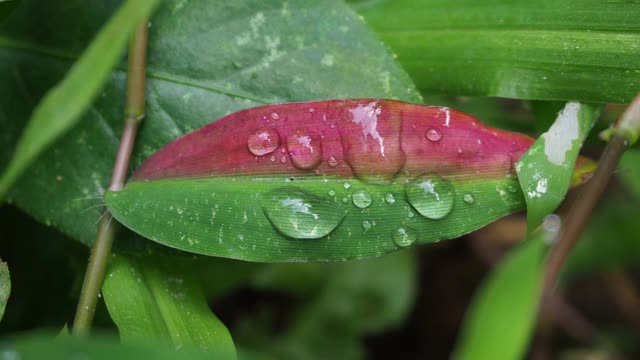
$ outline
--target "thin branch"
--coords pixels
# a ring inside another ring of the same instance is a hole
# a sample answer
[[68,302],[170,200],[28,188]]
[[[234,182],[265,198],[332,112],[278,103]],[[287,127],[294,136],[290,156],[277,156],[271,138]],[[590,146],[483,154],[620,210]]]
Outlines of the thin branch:
[[[147,18],[137,28],[131,41],[129,50],[128,75],[125,115],[125,122],[109,189],[111,191],[120,191],[124,186],[130,158],[139,125],[144,116],[144,90],[146,55],[147,39]],[[72,331],[73,335],[83,335],[89,333],[93,320],[99,292],[103,282],[114,238],[116,222],[112,224],[112,215],[105,209],[105,214],[102,218],[98,227],[98,232],[92,249],[77,308]]]

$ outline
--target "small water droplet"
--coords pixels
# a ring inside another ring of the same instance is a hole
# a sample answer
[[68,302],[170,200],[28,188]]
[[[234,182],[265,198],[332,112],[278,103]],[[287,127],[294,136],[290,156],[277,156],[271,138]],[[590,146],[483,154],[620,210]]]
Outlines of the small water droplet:
[[333,190],[329,190],[328,194],[331,196],[335,196],[336,192]]
[[470,193],[466,193],[465,195],[464,193],[463,200],[468,204],[472,204],[474,202],[474,198],[472,194]]
[[463,151],[461,147],[458,147],[457,152],[458,154],[462,154]]
[[448,215],[452,210],[454,203],[455,192],[453,187],[450,182],[436,175],[424,175],[413,182],[405,185],[405,193],[410,204],[423,216],[427,218],[436,220],[441,219]]
[[360,190],[355,192],[352,196],[352,200],[355,206],[362,209],[366,208],[370,206],[372,202],[372,198],[371,196],[367,191],[363,190]]
[[369,221],[368,220],[364,220],[362,223],[362,227],[366,230],[368,230],[372,227],[372,223]]
[[280,117],[278,113],[274,112],[271,113],[271,118],[275,120],[278,120]]
[[277,131],[273,129],[260,129],[255,131],[249,135],[247,144],[249,151],[253,154],[257,156],[262,156],[271,153],[277,149],[280,143],[279,135]]
[[413,229],[406,227],[400,227],[393,232],[392,237],[395,244],[400,247],[407,247],[415,243],[417,239],[417,235]]
[[396,200],[394,195],[392,194],[394,193],[387,193],[385,196],[385,201],[389,204],[391,204],[395,203]]
[[263,209],[268,219],[277,230],[287,236],[297,239],[317,239],[326,236],[340,224],[344,215],[340,212],[338,207],[332,202],[324,199],[303,189],[295,187],[284,187],[273,190],[260,200]]
[[344,186],[345,189],[349,189],[351,186],[352,185],[348,182],[345,182],[343,186]]
[[437,141],[441,140],[442,136],[442,132],[439,130],[435,128],[430,128],[432,129],[427,130],[425,134],[425,137],[429,140],[433,142],[437,142]]
[[275,162],[276,159],[275,156],[272,155],[270,158],[271,163],[272,162]]
[[338,165],[338,161],[334,156],[330,156],[328,160],[328,164],[333,167],[337,166]]
[[283,164],[287,162],[287,157],[283,155],[280,159],[281,163],[283,163]]
[[300,169],[311,169],[317,166],[322,161],[321,144],[321,138],[314,134],[299,131],[295,134],[287,137],[287,147],[294,166]]

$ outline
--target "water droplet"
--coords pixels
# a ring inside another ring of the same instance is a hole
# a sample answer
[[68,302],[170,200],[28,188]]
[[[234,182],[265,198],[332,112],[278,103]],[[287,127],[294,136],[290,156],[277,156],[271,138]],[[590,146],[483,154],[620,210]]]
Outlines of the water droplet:
[[367,191],[363,190],[360,190],[355,192],[352,196],[352,200],[355,206],[362,209],[366,208],[371,205],[372,201],[372,197],[371,196]]
[[328,160],[328,164],[333,167],[337,166],[338,165],[338,161],[334,156],[330,156]]
[[465,195],[464,193],[463,200],[468,204],[472,204],[474,202],[474,198],[472,194],[470,193],[466,193]]
[[414,182],[405,185],[405,193],[410,204],[423,216],[430,219],[442,219],[450,213],[453,207],[454,203],[455,192],[453,187],[450,182],[436,175],[423,175]]
[[458,147],[457,152],[458,154],[462,154],[463,151],[461,147]]
[[364,220],[362,223],[362,227],[366,230],[368,230],[372,227],[372,223],[369,221],[368,220]]
[[417,235],[413,229],[406,227],[400,227],[393,232],[392,238],[395,244],[401,247],[407,247],[415,243],[417,239]]
[[391,204],[395,203],[396,200],[394,195],[392,194],[394,193],[387,193],[385,196],[385,201],[389,204]]
[[287,236],[297,239],[317,239],[326,236],[338,226],[342,220],[344,215],[339,210],[339,209],[332,201],[326,200],[303,189],[295,187],[284,187],[273,190],[260,200],[263,209],[267,217],[277,230]]
[[271,118],[275,120],[278,120],[280,117],[278,113],[274,112],[271,113]]
[[271,153],[277,149],[280,143],[279,135],[277,131],[273,129],[260,129],[253,132],[248,138],[248,148],[251,153],[257,156],[262,156]]
[[331,196],[335,196],[336,192],[333,190],[329,190],[328,194]]
[[548,244],[552,244],[556,242],[558,233],[560,232],[562,225],[562,221],[559,215],[554,214],[550,214],[545,217],[543,221],[544,237],[544,241]]
[[281,163],[283,163],[283,164],[287,162],[287,157],[283,155],[280,159]]
[[296,134],[288,136],[287,141],[287,147],[294,166],[300,169],[311,169],[317,166],[321,161],[321,138],[316,135],[298,131]]
[[437,142],[437,141],[441,140],[442,136],[442,132],[439,130],[435,128],[430,128],[432,129],[427,130],[425,134],[425,137],[429,140],[433,142]]
[[349,189],[351,186],[352,185],[348,182],[345,182],[343,186],[344,186],[345,189]]

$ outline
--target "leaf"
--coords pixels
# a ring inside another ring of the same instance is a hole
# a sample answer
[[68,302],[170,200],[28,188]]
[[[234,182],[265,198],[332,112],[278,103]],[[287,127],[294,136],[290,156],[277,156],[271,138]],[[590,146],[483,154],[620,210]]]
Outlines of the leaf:
[[636,19],[640,18],[640,9],[635,2],[619,1],[540,0],[536,1],[485,1],[480,3],[474,0],[385,0],[381,1],[356,1],[354,7],[397,55],[398,60],[410,74],[421,90],[430,93],[460,95],[495,96],[526,99],[621,103],[628,103],[637,92],[640,84],[640,26]]
[[[288,2],[247,0],[233,2],[181,1],[165,1],[155,14],[150,24],[147,84],[147,115],[132,156],[132,170],[148,156],[177,137],[234,111],[266,103],[356,97],[382,97],[418,101],[419,97],[408,77],[393,60],[390,54],[347,6],[338,1],[297,0]],[[118,144],[118,135],[121,129],[125,79],[123,71],[115,69],[110,75],[104,89],[75,128],[61,138],[37,160],[16,185],[10,195],[18,206],[42,222],[47,222],[85,244],[91,244],[95,238],[96,221],[101,214],[100,196],[109,180]],[[77,0],[25,1],[0,26],[1,51],[0,72],[0,125],[3,131],[0,137],[0,163],[4,162],[37,99],[60,79],[81,49],[113,10],[117,1],[95,3]]]
[[5,309],[11,292],[11,281],[9,269],[7,263],[0,261],[0,321],[4,316]]
[[543,256],[546,250],[546,246],[541,237],[543,233],[539,233],[515,248],[494,268],[478,289],[464,319],[463,327],[452,359],[480,359],[509,360],[523,358],[535,323],[544,270]]
[[[156,0],[126,2],[100,32],[67,74],[63,80],[47,93],[35,109],[21,136],[12,158],[0,178],[0,202],[8,190],[35,158],[58,138],[69,130],[81,117],[100,90],[107,79],[111,70],[117,63],[127,42],[129,35],[133,30],[152,10],[160,2]],[[0,44],[18,46],[22,44],[7,44],[7,39],[1,39]]]
[[[555,121],[548,131],[540,136],[527,152],[520,159],[516,165],[519,180],[527,205],[527,214],[528,226],[531,230],[541,223],[544,217],[555,210],[564,198],[571,183],[578,154],[583,142],[597,119],[601,107],[574,102],[568,102],[558,114]],[[589,175],[594,168],[594,164],[589,160],[583,159],[578,162]],[[581,169],[575,172],[579,177],[585,173]],[[581,183],[584,179],[579,178],[574,183]]]
[[106,305],[112,318],[118,327],[122,341],[133,342],[154,339],[173,343],[177,348],[188,347],[196,347],[205,351],[214,351],[228,358],[235,358],[235,348],[230,335],[224,324],[210,311],[191,259],[156,256],[148,256],[137,258],[118,255],[111,258],[108,272],[103,285],[103,293]]
[[628,149],[622,156],[619,167],[619,178],[636,197],[640,198],[640,149]]
[[470,116],[447,108],[429,107],[389,100],[360,99],[274,105],[251,109],[232,114],[171,143],[145,161],[122,191],[105,193],[105,202],[118,221],[143,236],[168,246],[195,253],[253,261],[290,261],[335,260],[376,256],[412,245],[453,238],[472,231],[509,213],[522,209],[523,203],[512,165],[529,147],[533,140],[526,136],[486,127]]
[[[36,360],[40,359],[61,360],[80,358],[90,360],[105,360],[109,359],[130,360],[144,359],[173,360],[190,359],[197,360],[211,359],[213,355],[209,352],[203,352],[191,349],[182,349],[178,352],[173,348],[161,343],[150,343],[149,341],[141,343],[120,343],[117,338],[102,335],[98,336],[84,337],[67,336],[55,338],[55,334],[33,333],[9,339],[5,338],[0,345],[0,350],[6,359]],[[213,354],[216,359],[228,359],[224,353]]]

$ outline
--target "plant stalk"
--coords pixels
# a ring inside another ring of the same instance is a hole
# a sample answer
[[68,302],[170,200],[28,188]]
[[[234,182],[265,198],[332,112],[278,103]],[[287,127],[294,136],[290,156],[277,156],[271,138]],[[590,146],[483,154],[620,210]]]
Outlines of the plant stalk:
[[[132,38],[129,49],[127,90],[124,120],[124,126],[109,188],[110,191],[119,191],[124,187],[130,158],[139,126],[144,116],[144,91],[148,20],[146,18],[137,28]],[[72,330],[72,335],[84,335],[89,333],[93,320],[98,297],[104,278],[115,234],[115,226],[112,222],[113,216],[106,210],[100,221],[96,238],[92,249],[84,279]]]
[[544,279],[544,297],[547,298],[549,294],[553,292],[558,276],[572,249],[585,227],[594,208],[605,189],[618,164],[619,160],[628,144],[628,139],[620,134],[615,134],[611,138],[602,155],[593,176],[583,187],[580,194],[571,206],[565,219],[555,244],[552,249],[547,261]]

